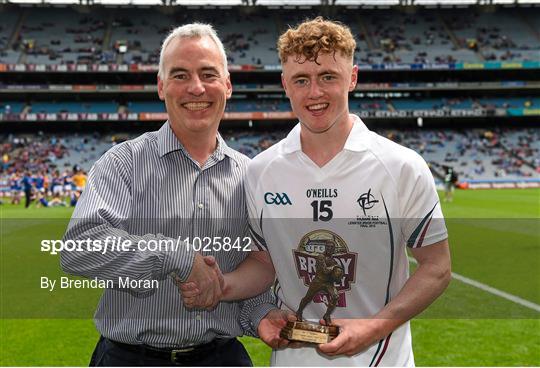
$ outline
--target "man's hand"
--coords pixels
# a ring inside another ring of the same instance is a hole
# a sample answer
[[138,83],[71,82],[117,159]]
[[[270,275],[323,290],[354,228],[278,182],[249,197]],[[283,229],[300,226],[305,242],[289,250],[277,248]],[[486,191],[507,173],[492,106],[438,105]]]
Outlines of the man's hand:
[[369,319],[340,319],[332,320],[332,323],[340,327],[340,334],[330,343],[319,345],[318,349],[323,353],[330,356],[341,355],[351,356],[365,350],[377,341],[387,336],[404,323],[420,313],[442,293],[449,283],[451,276],[450,254],[447,239],[437,243],[420,248],[411,249],[412,254],[418,262],[418,266],[415,272],[407,281],[403,287],[395,297],[373,317]]
[[[233,271],[224,275],[221,272],[214,258],[210,256],[203,258],[206,264],[214,268],[219,280],[222,294],[221,301],[232,301],[241,300],[253,297],[260,294],[268,289],[274,281],[275,276],[275,272],[268,252],[259,251],[249,252],[248,257]],[[199,297],[204,289],[201,285],[196,282],[186,282],[182,283],[177,283],[186,306],[191,307],[200,307],[202,302]]]
[[189,308],[202,308],[211,310],[220,302],[223,295],[224,281],[223,275],[214,257],[210,256],[203,257],[196,252],[192,271],[187,279],[183,284],[177,277],[175,281],[180,290],[185,306]]
[[[340,331],[337,337],[329,343],[318,345],[318,351],[329,356],[335,356],[340,355],[353,356],[365,350],[382,338],[379,326],[382,321],[374,319],[336,319],[331,321],[333,325],[339,326]],[[320,324],[324,324],[323,319]]]
[[281,329],[285,327],[287,322],[297,320],[293,313],[279,309],[272,309],[260,322],[258,328],[258,333],[261,340],[274,349],[281,349],[289,346],[289,340],[281,338],[280,333]]

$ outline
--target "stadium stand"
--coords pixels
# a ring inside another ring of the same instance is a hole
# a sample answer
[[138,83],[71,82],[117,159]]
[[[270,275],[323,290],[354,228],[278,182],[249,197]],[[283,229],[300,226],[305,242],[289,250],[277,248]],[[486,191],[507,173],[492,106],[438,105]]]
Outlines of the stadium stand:
[[23,51],[23,62],[30,64],[53,64],[87,62],[99,62],[102,50],[102,44],[105,33],[105,23],[98,19],[107,19],[98,11],[94,11],[91,15],[77,12],[72,9],[65,8],[61,9],[42,7],[38,8],[24,9],[18,14],[21,27],[16,37],[19,50]]
[[118,110],[118,106],[113,102],[98,102],[94,101],[89,103],[77,102],[34,102],[27,105],[27,112],[39,113],[37,112],[48,113],[72,112],[81,113],[95,112],[108,113],[116,113]]
[[[416,151],[436,167],[444,165],[453,166],[460,176],[460,180],[486,180],[509,179],[516,180],[540,176],[540,131],[536,129],[520,129],[516,130],[504,129],[487,130],[483,129],[463,130],[393,130],[381,129],[378,133]],[[33,172],[43,171],[49,173],[57,169],[66,171],[77,165],[88,171],[93,163],[108,149],[117,142],[137,136],[132,132],[125,132],[118,134],[48,134],[41,132],[38,136],[29,134],[2,136],[2,155],[6,155],[10,158],[4,163],[2,175],[4,179],[14,173],[29,170]],[[222,133],[229,145],[250,157],[254,156],[285,137],[288,131],[278,130],[264,132],[256,131],[226,131]]]
[[[395,111],[402,110],[406,111],[423,110],[469,110],[481,108],[486,109],[501,108],[505,109],[520,108],[540,108],[540,98],[532,96],[522,97],[501,97],[495,98],[483,97],[455,98],[419,98],[415,99],[407,98],[375,99],[351,99],[350,106],[352,111]],[[79,113],[115,113],[119,112],[134,113],[161,113],[165,112],[164,104],[156,99],[156,101],[130,101],[123,105],[119,103],[98,101],[72,102],[55,101],[51,102],[34,101],[26,104],[18,102],[5,102],[3,110],[6,114],[10,112],[14,114],[21,113],[58,113],[62,112]],[[226,106],[226,112],[250,112],[257,111],[266,112],[291,111],[289,101],[285,99],[238,99],[232,98]]]
[[[155,75],[161,41],[173,26],[194,21],[213,23],[226,47],[233,83],[233,95],[227,105],[223,134],[232,147],[252,157],[286,135],[283,124],[294,120],[289,103],[279,82],[279,60],[274,46],[278,35],[290,25],[322,13],[349,25],[357,41],[355,60],[360,66],[359,87],[351,94],[350,109],[361,116],[375,131],[419,152],[430,163],[435,177],[439,178],[442,166],[453,166],[462,181],[536,180],[540,184],[540,130],[537,125],[540,114],[540,82],[537,71],[540,67],[540,7],[481,7],[428,9],[419,7],[352,10],[342,6],[321,9],[317,7],[153,7],[23,6],[5,4],[0,9],[0,114],[3,163],[0,182],[7,183],[11,175],[27,170],[51,173],[56,169],[67,172],[77,165],[87,171],[99,156],[113,145],[138,134],[130,127],[150,123],[149,131],[166,118],[164,104],[157,99]],[[240,127],[230,131],[229,122]],[[84,123],[94,123],[95,132]],[[443,66],[431,70],[434,64]]]
[[[88,363],[88,353],[96,333],[90,321],[97,294],[86,290],[59,290],[52,293],[43,288],[43,279],[59,278],[58,256],[48,256],[38,245],[43,239],[61,239],[73,208],[82,192],[69,176],[89,174],[96,161],[112,147],[147,132],[157,130],[167,119],[164,103],[158,99],[156,77],[161,41],[173,27],[194,21],[212,23],[225,44],[233,88],[219,131],[229,146],[251,158],[284,138],[297,121],[280,82],[281,66],[276,51],[276,38],[289,26],[318,15],[347,24],[356,38],[355,64],[359,67],[358,84],[349,99],[351,113],[357,113],[370,129],[419,153],[427,161],[439,190],[444,190],[444,173],[451,166],[458,180],[454,203],[440,197],[452,244],[453,280],[443,298],[414,321],[416,363],[421,366],[539,366],[538,302],[539,298],[538,269],[538,195],[540,186],[540,3],[523,5],[528,0],[392,0],[362,2],[353,0],[164,0],[142,5],[137,0],[0,0],[0,209],[2,220],[2,265],[3,316],[0,366],[80,366]],[[241,337],[256,366],[268,365],[269,349],[255,339]],[[33,202],[26,210],[21,178],[28,173],[34,179]],[[346,193],[353,202],[379,189],[372,187]],[[350,222],[363,227],[375,211]],[[379,344],[377,352],[381,366],[386,345]],[[363,254],[358,255],[361,266],[368,264]],[[44,182],[44,194],[36,187]],[[482,190],[503,188],[516,190]]]
[[[159,45],[165,34],[175,25],[195,20],[214,24],[223,40],[229,54],[229,63],[239,65],[279,65],[274,43],[282,30],[308,16],[317,14],[316,10],[295,11],[257,7],[242,11],[235,9],[187,9],[165,13],[157,9],[117,8],[107,11],[98,7],[78,11],[70,8],[24,7],[11,6],[0,11],[0,62],[38,64],[86,63],[155,64],[159,57]],[[337,7],[332,17],[349,25],[358,42],[356,59],[361,64],[398,63],[438,63],[498,61],[538,61],[540,50],[539,25],[540,12],[538,8],[525,9],[520,8],[481,11],[464,9],[416,9],[412,12],[393,10],[365,10],[353,13],[342,7]]]
[[477,49],[483,60],[512,60],[516,59],[525,60],[538,60],[538,40],[531,22],[531,16],[530,12],[510,10],[503,14],[501,13],[494,13],[462,12],[453,16],[450,22],[452,30],[462,45],[470,45],[473,49]]
[[128,102],[126,106],[128,112],[142,113],[145,112],[165,112],[165,107],[163,103],[158,101],[154,102],[138,102],[134,101],[132,102]]
[[17,114],[22,113],[24,108],[25,108],[26,104],[24,103],[13,101],[4,101],[0,106],[0,111],[4,113],[5,114],[11,114],[9,113]]
[[[530,148],[528,142],[517,137],[528,136],[533,139],[540,138],[538,131],[533,129],[529,130],[475,130],[451,131],[428,131],[405,133],[389,132],[387,136],[416,151],[420,154],[429,162],[438,166],[445,165],[454,167],[460,176],[461,180],[484,180],[513,179],[518,180],[524,178],[538,177],[538,165],[527,165],[529,161],[533,162],[540,152],[537,148]],[[513,150],[521,152],[521,156],[514,155]],[[500,144],[507,141],[514,143],[511,145]]]

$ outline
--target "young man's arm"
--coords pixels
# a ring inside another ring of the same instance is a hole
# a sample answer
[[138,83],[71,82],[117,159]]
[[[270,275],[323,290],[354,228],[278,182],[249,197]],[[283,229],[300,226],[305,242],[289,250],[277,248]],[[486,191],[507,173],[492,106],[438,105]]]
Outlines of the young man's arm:
[[396,297],[375,315],[368,319],[336,319],[331,321],[336,325],[340,326],[340,334],[330,343],[319,345],[319,350],[328,356],[343,355],[351,356],[363,351],[378,341],[383,339],[404,323],[420,313],[430,305],[447,287],[451,278],[451,267],[449,247],[447,239],[425,247],[411,249],[412,254],[418,262],[418,266],[414,274],[410,277]]
[[[404,323],[423,311],[445,290],[451,278],[451,266],[447,232],[434,183],[433,177],[425,161],[415,153],[405,153],[410,155],[399,171],[398,184],[400,191],[400,223],[401,231],[413,256],[419,262],[415,272],[406,282],[398,293],[377,314],[365,319],[336,320],[332,322],[342,327],[340,333],[332,342],[318,346],[320,351],[328,355],[355,355],[387,336]],[[421,228],[423,228],[423,236],[417,236]]]
[[259,294],[270,288],[275,279],[275,270],[268,251],[252,251],[248,256],[238,267],[235,271],[224,275],[223,301],[227,301],[242,300]]
[[[275,278],[275,271],[270,256],[267,251],[252,251],[244,261],[233,271],[227,274],[221,275],[221,279],[223,287],[221,301],[237,301],[253,297],[258,295],[269,289]],[[199,297],[202,292],[202,288],[195,282],[178,283],[186,307],[201,307]],[[204,257],[206,264],[210,266],[218,266],[214,257]]]

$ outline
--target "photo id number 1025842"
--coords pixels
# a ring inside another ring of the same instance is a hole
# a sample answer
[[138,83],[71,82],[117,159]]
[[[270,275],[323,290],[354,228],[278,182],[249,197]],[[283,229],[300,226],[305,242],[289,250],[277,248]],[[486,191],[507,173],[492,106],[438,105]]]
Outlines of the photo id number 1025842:
[[218,252],[223,251],[227,252],[234,251],[251,252],[251,243],[252,241],[250,237],[237,238],[225,237],[197,237],[189,238],[189,237],[185,239],[186,249],[198,252]]

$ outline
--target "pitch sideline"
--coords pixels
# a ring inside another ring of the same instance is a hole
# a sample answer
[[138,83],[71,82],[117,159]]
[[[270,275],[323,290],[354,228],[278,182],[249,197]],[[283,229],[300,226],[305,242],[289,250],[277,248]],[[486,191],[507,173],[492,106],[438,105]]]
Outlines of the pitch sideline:
[[[540,312],[540,305],[514,295],[495,288],[483,283],[477,281],[456,273],[452,271],[452,278],[460,281],[464,283],[480,289],[489,293],[500,297],[533,310],[539,312]],[[417,261],[413,258],[409,256],[408,258],[411,263],[417,264]]]

